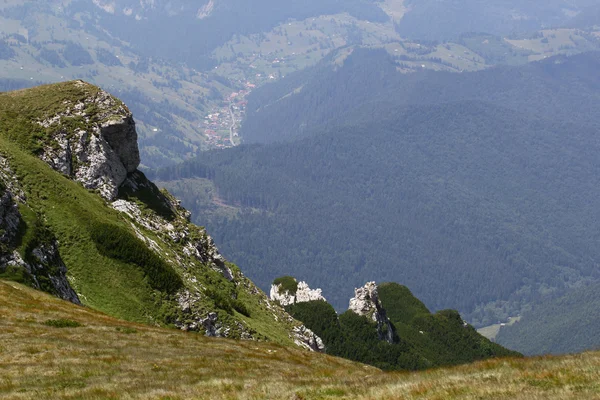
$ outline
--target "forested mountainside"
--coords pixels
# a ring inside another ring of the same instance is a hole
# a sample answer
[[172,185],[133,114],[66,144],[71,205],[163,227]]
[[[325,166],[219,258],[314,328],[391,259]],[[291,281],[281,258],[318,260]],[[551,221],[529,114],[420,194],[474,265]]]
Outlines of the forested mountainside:
[[413,370],[465,363],[493,357],[517,357],[521,355],[488,340],[462,319],[459,313],[453,310],[444,310],[433,314],[404,286],[393,283],[378,284],[370,282],[355,290],[355,296],[350,299],[348,310],[339,316],[321,294],[321,290],[311,290],[305,282],[299,282],[291,277],[283,277],[275,280],[270,292],[271,299],[279,301],[292,316],[301,321],[322,339],[326,353],[373,365],[386,370]]
[[100,89],[82,81],[65,83],[0,94],[0,278],[17,281],[123,319],[195,331],[211,336],[275,341],[282,344],[308,346],[313,334],[275,305],[235,266],[223,258],[204,229],[189,223],[189,213],[167,192],[161,191],[138,170],[139,158],[135,125],[129,110],[122,102]]
[[510,326],[503,326],[496,338],[496,342],[530,355],[551,353],[555,354],[579,352],[589,349],[596,349],[600,347],[598,339],[600,335],[600,285],[594,284],[589,286],[570,290],[565,295],[555,299],[541,300],[534,303],[531,310],[525,313],[519,321]]
[[[306,122],[304,138],[287,143],[245,146],[221,152],[207,152],[194,160],[156,173],[162,184],[172,189],[214,234],[224,253],[240,264],[261,287],[266,288],[272,275],[294,274],[298,279],[319,282],[335,308],[341,310],[352,289],[371,279],[398,282],[407,286],[431,309],[456,308],[475,326],[484,326],[523,312],[540,296],[558,297],[581,283],[599,281],[596,226],[598,189],[597,92],[598,55],[594,53],[566,59],[559,58],[520,68],[499,68],[481,73],[453,75],[459,83],[433,75],[429,80],[415,77],[426,97],[420,98],[417,91],[405,93],[385,79],[378,83],[376,76],[388,77],[392,68],[373,53],[361,53],[373,62],[372,78],[360,85],[347,83],[348,96],[326,96],[316,88],[300,90],[286,98],[288,113],[280,114],[279,102],[257,110],[279,122],[287,120],[292,132]],[[365,72],[365,62],[349,57],[338,71],[348,77],[356,64],[356,77]],[[516,81],[503,90],[496,83]],[[335,86],[320,81],[323,92]],[[352,90],[365,93],[364,97],[354,96]],[[570,81],[570,89],[558,82]]]

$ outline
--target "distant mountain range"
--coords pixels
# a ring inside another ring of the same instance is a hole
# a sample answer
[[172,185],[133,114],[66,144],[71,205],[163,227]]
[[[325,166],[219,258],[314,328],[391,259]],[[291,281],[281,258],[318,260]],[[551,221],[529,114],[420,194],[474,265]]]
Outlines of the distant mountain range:
[[[44,2],[8,0],[0,5],[0,16],[4,21],[0,38],[0,90],[68,80],[83,79],[100,85],[131,104],[139,125],[142,168],[162,167],[189,158],[202,150],[230,146],[246,139],[235,135],[244,116],[245,95],[254,88],[315,64],[332,51],[347,46],[363,46],[383,48],[402,61],[400,67],[405,72],[424,69],[460,72],[483,69],[498,64],[520,64],[557,54],[571,54],[600,48],[592,13],[582,12],[572,19],[586,4],[579,2],[563,7],[558,2],[550,7],[538,7],[539,17],[532,17],[532,31],[518,32],[511,36],[512,24],[504,24],[506,14],[518,11],[537,16],[528,5],[495,5],[482,17],[480,3],[458,2],[459,13],[448,12],[454,2],[436,2],[436,8],[425,2],[369,1],[365,0],[285,1],[263,0],[250,4],[236,0],[216,0],[197,3],[166,1],[99,1],[67,0]],[[434,42],[419,34],[417,28],[432,32],[443,27],[434,17],[440,12],[454,29],[460,27],[450,39]],[[568,22],[569,29],[556,29],[536,33],[545,17]],[[483,22],[488,29],[475,29],[486,33],[472,33],[473,29],[464,19]],[[218,116],[214,127],[204,123],[209,115]],[[237,114],[232,121],[228,111],[230,106],[238,107]],[[403,33],[402,28],[416,26],[413,36]]]

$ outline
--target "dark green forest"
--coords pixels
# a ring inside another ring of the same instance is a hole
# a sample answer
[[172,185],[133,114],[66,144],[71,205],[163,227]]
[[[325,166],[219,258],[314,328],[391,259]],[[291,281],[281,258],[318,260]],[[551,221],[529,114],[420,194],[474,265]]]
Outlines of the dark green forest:
[[[415,73],[413,91],[407,92],[373,78],[361,86],[347,77],[364,76],[368,63],[385,78],[390,72],[389,60],[376,52],[356,52],[357,59],[345,60],[349,70],[339,69],[348,90],[363,91],[362,97],[343,96],[344,90],[332,91],[337,82],[321,85],[322,94],[308,82],[295,101],[283,109],[271,104],[261,109],[263,121],[270,115],[272,126],[311,126],[310,132],[301,132],[285,143],[241,146],[224,151],[203,153],[194,160],[152,173],[192,210],[195,222],[207,226],[224,254],[241,266],[253,280],[266,289],[274,276],[294,274],[300,279],[319,283],[336,309],[343,309],[352,289],[370,279],[405,283],[431,309],[457,308],[474,326],[483,326],[517,315],[542,296],[558,297],[582,282],[599,281],[600,238],[598,234],[600,177],[599,142],[597,138],[599,56],[595,54],[556,59],[520,68],[497,68],[483,73],[431,75],[430,79]],[[213,202],[199,197],[196,186],[175,184],[182,178],[201,178],[214,187],[220,200],[239,209],[235,214],[217,213]],[[487,94],[488,101],[469,97]],[[296,116],[312,115],[305,123]],[[568,81],[572,89],[559,83]]]
[[569,57],[561,56],[520,66],[499,66],[481,71],[461,74],[425,70],[409,74],[402,74],[397,71],[398,61],[384,51],[356,48],[340,68],[336,64],[337,53],[331,54],[317,66],[291,74],[281,81],[261,87],[249,95],[248,116],[244,122],[242,134],[246,143],[269,143],[291,140],[354,121],[376,121],[386,116],[383,112],[410,105],[431,105],[469,101],[489,103],[538,118],[598,126],[598,112],[597,105],[600,100],[600,79],[597,72],[600,67],[600,52],[591,52]]
[[324,301],[314,301],[290,305],[285,308],[293,317],[301,321],[323,339],[327,353],[333,355],[373,365],[386,370],[413,370],[465,363],[492,357],[512,356],[519,355],[491,342],[477,333],[472,326],[465,326],[461,317],[456,311],[446,310],[433,314],[405,287],[394,283],[386,283],[378,286],[379,296],[394,329],[393,344],[380,340],[377,333],[377,324],[366,317],[348,311],[338,316],[332,306]]

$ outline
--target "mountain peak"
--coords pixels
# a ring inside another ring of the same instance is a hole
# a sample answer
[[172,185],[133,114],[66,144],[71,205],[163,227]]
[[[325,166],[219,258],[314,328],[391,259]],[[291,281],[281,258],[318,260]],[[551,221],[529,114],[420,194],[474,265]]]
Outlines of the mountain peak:
[[[84,81],[78,80],[52,86],[52,90],[70,93],[62,103],[63,107],[52,113],[47,113],[37,121],[49,134],[39,153],[40,157],[54,169],[79,181],[88,189],[98,189],[103,197],[108,200],[114,200],[118,193],[118,188],[125,180],[128,174],[136,170],[140,162],[135,125],[131,112],[122,102],[101,89]],[[47,86],[32,90],[35,92],[48,90]],[[25,96],[30,92],[24,91],[20,93]]]

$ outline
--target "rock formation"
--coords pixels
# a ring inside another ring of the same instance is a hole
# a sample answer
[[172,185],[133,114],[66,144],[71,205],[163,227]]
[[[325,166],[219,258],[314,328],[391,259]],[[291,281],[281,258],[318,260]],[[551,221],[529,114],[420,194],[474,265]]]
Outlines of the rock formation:
[[373,321],[377,323],[377,329],[380,339],[392,343],[394,334],[393,327],[386,315],[385,309],[382,306],[378,296],[377,287],[376,282],[368,282],[362,287],[355,289],[355,297],[351,298],[349,304],[349,310],[361,316],[365,316]]
[[[65,104],[65,111],[37,123],[47,129],[55,129],[52,142],[45,145],[40,157],[54,169],[80,182],[88,189],[97,189],[106,200],[114,200],[117,196],[119,187],[126,179],[128,175],[136,170],[140,162],[135,123],[129,110],[124,104],[104,91],[96,88],[82,81],[77,81],[77,85],[90,87],[90,95],[74,104]],[[77,121],[78,126],[70,131],[62,127],[62,121]]]
[[322,295],[322,290],[318,288],[316,289],[311,289],[306,282],[302,281],[297,284],[297,289],[295,293],[291,293],[287,290],[283,289],[282,285],[272,285],[270,291],[270,299],[278,302],[283,306],[291,305],[292,304],[306,302],[320,300],[327,301]]
[[325,351],[325,347],[324,343],[320,337],[316,335],[313,331],[307,328],[303,325],[293,327],[292,333],[295,344],[308,350],[314,351],[321,352]]

